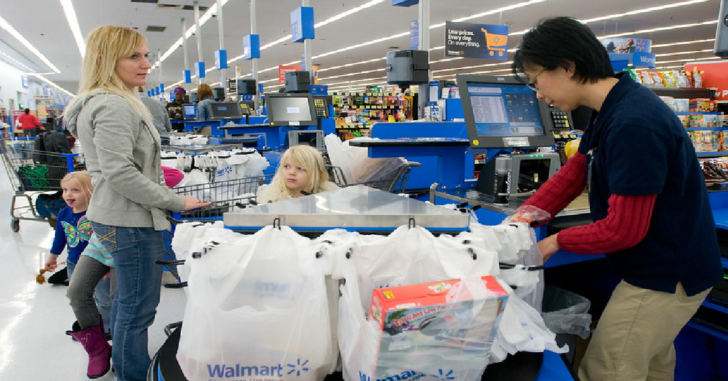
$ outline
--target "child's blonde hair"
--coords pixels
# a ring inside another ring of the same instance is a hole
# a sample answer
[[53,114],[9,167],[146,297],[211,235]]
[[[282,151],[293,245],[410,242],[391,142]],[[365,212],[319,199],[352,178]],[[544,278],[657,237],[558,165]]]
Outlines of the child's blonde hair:
[[78,171],[70,172],[65,175],[60,182],[61,186],[67,181],[72,180],[76,180],[79,184],[89,200],[91,197],[93,192],[92,177],[89,172],[85,171]]
[[319,151],[312,147],[307,145],[298,145],[289,148],[281,157],[279,166],[273,181],[288,191],[293,196],[292,191],[285,184],[281,173],[284,162],[295,163],[302,168],[306,170],[309,176],[309,182],[304,189],[311,193],[317,193],[321,192],[321,186],[330,179],[324,164],[323,157]]

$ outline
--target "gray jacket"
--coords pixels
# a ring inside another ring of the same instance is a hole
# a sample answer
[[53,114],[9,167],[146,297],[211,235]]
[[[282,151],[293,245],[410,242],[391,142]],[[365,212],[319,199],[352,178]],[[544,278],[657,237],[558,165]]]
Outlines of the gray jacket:
[[180,211],[184,208],[184,199],[164,185],[160,157],[160,139],[155,127],[148,124],[142,118],[124,98],[101,89],[96,89],[64,113],[68,129],[81,143],[86,160],[87,169],[93,177],[94,192],[86,216],[92,221],[112,226],[131,227],[152,227],[156,230],[170,229],[170,225],[166,218],[165,210]]

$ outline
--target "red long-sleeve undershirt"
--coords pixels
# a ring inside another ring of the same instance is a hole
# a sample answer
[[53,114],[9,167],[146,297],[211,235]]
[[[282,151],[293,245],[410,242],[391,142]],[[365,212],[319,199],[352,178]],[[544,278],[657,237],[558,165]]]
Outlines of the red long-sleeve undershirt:
[[[576,253],[587,254],[609,253],[625,249],[637,245],[646,235],[649,228],[653,209],[657,195],[626,196],[613,194],[608,201],[609,206],[606,218],[590,224],[566,229],[558,233],[557,242],[563,250]],[[564,208],[586,188],[586,156],[577,152],[556,175],[546,183],[531,197],[523,204],[534,206],[547,212],[554,216]]]

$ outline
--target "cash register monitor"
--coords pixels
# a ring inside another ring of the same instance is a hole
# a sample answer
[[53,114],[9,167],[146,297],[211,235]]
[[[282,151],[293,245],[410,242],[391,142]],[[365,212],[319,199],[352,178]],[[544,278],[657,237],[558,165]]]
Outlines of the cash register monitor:
[[210,116],[212,120],[238,120],[244,118],[240,106],[237,102],[210,102]]
[[519,148],[553,146],[555,142],[552,131],[557,123],[559,127],[569,128],[570,117],[567,113],[549,106],[536,98],[536,93],[526,86],[527,80],[514,77],[477,75],[457,75],[457,80],[459,92],[462,99],[462,106],[471,149],[504,148]]
[[305,93],[270,93],[265,95],[265,100],[269,123],[274,126],[318,126],[312,95]]
[[182,107],[183,105],[184,120],[195,120],[196,118],[196,114],[197,106],[192,104],[183,104]]

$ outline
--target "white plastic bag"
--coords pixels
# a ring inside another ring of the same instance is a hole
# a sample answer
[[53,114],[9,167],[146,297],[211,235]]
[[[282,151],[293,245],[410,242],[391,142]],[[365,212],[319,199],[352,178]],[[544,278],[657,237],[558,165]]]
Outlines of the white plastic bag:
[[180,366],[189,381],[221,381],[252,379],[311,381],[323,379],[337,359],[332,345],[328,306],[323,270],[326,266],[318,262],[316,251],[309,241],[285,226],[280,228],[267,227],[233,245],[221,244],[213,246],[200,258],[188,260],[187,264],[190,268],[188,299],[177,357]]
[[[376,322],[367,320],[366,311],[370,304],[373,289],[388,286],[397,286],[487,275],[487,272],[497,267],[494,253],[483,250],[477,245],[463,244],[463,237],[457,238],[447,236],[435,237],[425,229],[401,227],[387,237],[359,236],[349,242],[348,259],[338,261],[334,274],[343,277],[346,281],[342,287],[339,305],[338,337],[344,375],[347,380],[354,381],[370,377],[374,379],[373,368],[377,362],[380,330]],[[452,350],[421,352],[416,351],[392,357],[381,365],[393,372],[398,372],[423,380],[433,380],[454,377],[459,380],[478,380],[487,363],[487,351],[479,350],[476,354],[457,348]],[[473,251],[480,254],[473,256]]]

